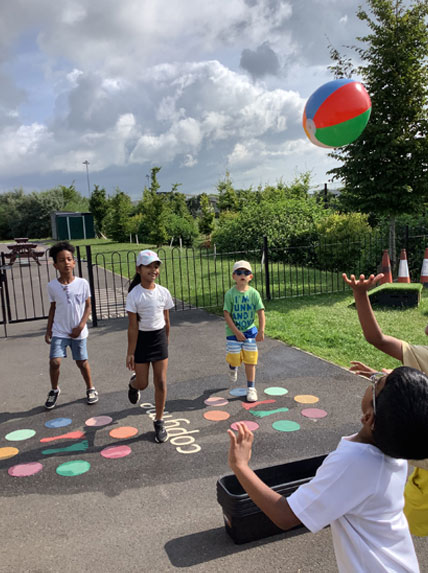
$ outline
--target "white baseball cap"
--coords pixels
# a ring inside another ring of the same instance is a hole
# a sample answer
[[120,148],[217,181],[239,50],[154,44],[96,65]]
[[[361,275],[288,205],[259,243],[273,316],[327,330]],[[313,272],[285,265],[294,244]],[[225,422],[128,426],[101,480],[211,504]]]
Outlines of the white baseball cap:
[[145,266],[149,265],[153,262],[157,261],[161,264],[161,261],[156,253],[150,250],[143,250],[145,251],[140,251],[137,256],[137,260],[136,262],[137,266],[143,265]]
[[249,270],[252,274],[252,269],[250,264],[249,262],[244,260],[241,260],[234,263],[233,268],[232,272],[233,274],[236,270],[241,268]]

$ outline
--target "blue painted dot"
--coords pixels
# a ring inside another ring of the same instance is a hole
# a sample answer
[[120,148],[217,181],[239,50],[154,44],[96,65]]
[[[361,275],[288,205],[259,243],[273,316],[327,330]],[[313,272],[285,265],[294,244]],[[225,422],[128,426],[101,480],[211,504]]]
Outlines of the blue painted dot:
[[246,396],[247,392],[247,388],[234,388],[228,393],[233,396]]
[[51,428],[59,428],[67,426],[71,424],[73,419],[60,417],[47,421],[45,424],[46,427]]

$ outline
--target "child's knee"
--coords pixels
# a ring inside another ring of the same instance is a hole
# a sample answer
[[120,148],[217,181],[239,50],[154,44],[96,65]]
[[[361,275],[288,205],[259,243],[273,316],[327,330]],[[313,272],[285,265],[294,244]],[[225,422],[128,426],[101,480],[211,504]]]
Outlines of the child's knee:
[[82,370],[87,370],[89,365],[88,362],[88,360],[76,360],[76,364],[79,369]]
[[61,360],[60,358],[51,358],[49,364],[50,364],[50,368],[54,370],[58,370],[60,368]]

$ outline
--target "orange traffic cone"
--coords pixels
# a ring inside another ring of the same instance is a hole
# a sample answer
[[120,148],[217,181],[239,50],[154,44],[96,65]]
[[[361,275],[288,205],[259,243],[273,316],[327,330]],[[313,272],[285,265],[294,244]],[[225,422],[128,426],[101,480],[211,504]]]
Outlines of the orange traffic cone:
[[391,267],[390,259],[389,257],[388,248],[383,251],[382,261],[381,266],[382,266],[381,271],[384,275],[384,277],[380,280],[380,284],[391,283],[393,282]]
[[406,250],[401,248],[400,259],[398,277],[398,283],[411,283],[410,279]]
[[420,281],[423,285],[424,287],[428,287],[428,248],[425,248],[424,258],[421,273]]

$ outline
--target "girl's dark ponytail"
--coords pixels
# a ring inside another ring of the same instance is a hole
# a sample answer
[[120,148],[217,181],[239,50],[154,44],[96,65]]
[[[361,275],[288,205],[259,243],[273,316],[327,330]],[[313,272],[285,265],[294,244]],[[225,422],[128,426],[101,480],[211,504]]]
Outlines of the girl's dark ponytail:
[[136,273],[129,285],[128,292],[129,292],[136,286],[140,284],[141,284],[141,278],[139,274],[137,273]]

